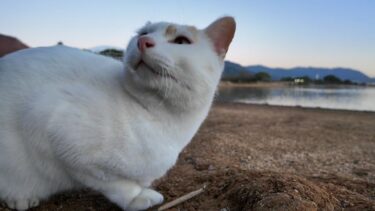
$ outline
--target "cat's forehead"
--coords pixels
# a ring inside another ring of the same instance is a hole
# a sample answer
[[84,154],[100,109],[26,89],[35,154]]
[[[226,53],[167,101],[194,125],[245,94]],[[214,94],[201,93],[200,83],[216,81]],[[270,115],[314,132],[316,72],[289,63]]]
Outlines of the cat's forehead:
[[144,33],[161,32],[165,34],[165,36],[175,36],[178,34],[189,34],[193,36],[197,36],[199,30],[196,27],[187,25],[182,25],[173,23],[165,22],[161,22],[153,23],[149,22],[139,30],[137,32],[141,34]]

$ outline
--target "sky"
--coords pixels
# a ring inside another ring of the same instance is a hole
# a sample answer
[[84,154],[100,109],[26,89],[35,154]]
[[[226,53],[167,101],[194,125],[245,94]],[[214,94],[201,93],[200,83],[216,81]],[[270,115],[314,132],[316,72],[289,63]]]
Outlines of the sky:
[[203,28],[219,17],[226,15],[235,17],[237,24],[237,32],[227,55],[227,60],[246,65],[260,64],[272,67],[287,67],[303,66],[326,67],[347,67],[357,69],[370,76],[375,77],[375,0],[369,0],[200,0],[63,0],[1,0],[0,27],[0,33],[15,36],[27,44],[33,47],[55,45],[59,40],[67,45],[82,48],[90,48],[103,45],[115,46],[124,48],[137,29],[144,25],[148,21],[154,22],[163,21],[192,25]]

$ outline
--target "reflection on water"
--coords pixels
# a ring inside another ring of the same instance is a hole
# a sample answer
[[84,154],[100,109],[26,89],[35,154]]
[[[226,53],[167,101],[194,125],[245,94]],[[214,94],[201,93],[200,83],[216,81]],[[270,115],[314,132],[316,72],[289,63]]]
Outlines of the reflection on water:
[[348,87],[344,88],[342,87],[330,88],[319,86],[303,87],[291,86],[289,87],[266,88],[262,87],[230,87],[220,88],[217,98],[217,101],[236,102],[277,105],[291,106],[314,107],[337,109],[371,111],[375,111],[375,87]]

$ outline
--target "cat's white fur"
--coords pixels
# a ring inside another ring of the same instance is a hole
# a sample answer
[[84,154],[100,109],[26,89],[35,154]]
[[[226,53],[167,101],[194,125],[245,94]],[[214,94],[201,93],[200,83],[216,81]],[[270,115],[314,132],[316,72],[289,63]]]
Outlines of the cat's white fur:
[[[61,46],[23,50],[4,57],[0,59],[0,199],[6,202],[10,208],[22,210],[38,205],[40,200],[60,191],[84,187],[88,187],[98,191],[125,210],[142,210],[162,202],[163,196],[149,187],[152,181],[160,177],[175,164],[179,153],[189,142],[207,115],[223,68],[223,57],[234,34],[234,19],[226,17],[217,21],[204,30],[197,30],[192,27],[167,23],[148,24],[139,32],[155,41],[155,46],[147,49],[142,54],[137,46],[139,35],[132,38],[125,53],[124,63],[77,49]],[[179,45],[172,42],[177,35],[183,35],[192,40],[192,44]],[[224,44],[209,34],[216,31],[221,34]],[[166,28],[173,26],[172,33],[166,34]],[[148,64],[139,65],[140,58]]]

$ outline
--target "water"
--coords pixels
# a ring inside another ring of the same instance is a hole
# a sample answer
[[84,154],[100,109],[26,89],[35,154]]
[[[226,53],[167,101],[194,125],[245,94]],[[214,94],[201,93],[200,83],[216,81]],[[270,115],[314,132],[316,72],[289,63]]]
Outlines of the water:
[[317,107],[321,108],[366,111],[375,111],[375,87],[356,87],[352,86],[344,87],[335,87],[313,86],[308,87],[292,86],[286,86],[284,87],[228,87],[220,88],[219,92],[218,101],[235,102],[258,104],[280,105],[285,106]]

